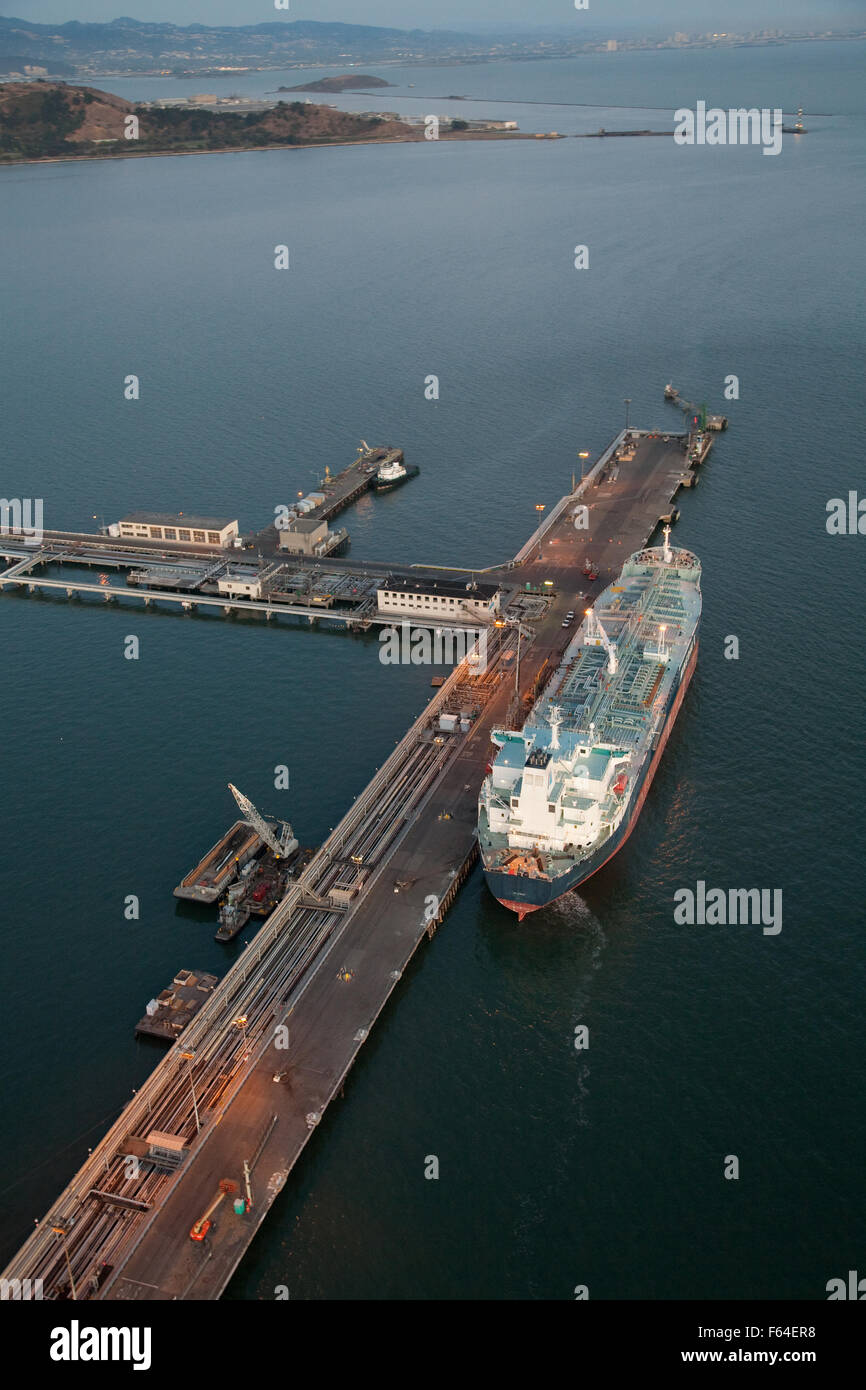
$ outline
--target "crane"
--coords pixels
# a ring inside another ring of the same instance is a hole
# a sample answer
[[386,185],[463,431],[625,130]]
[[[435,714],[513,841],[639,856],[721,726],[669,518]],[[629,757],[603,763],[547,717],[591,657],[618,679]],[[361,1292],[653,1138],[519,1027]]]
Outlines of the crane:
[[290,823],[282,822],[282,834],[278,837],[274,828],[259,813],[253,803],[232,784],[227,784],[244,818],[259,835],[263,841],[273,852],[277,859],[285,858],[299,846],[294,836]]
[[609,639],[599,619],[591,607],[584,611],[587,621],[586,637],[588,645],[602,645],[607,653],[609,674],[615,675],[617,671],[617,654],[615,645]]
[[212,1218],[214,1213],[226,1196],[238,1191],[238,1184],[231,1180],[224,1179],[220,1181],[218,1194],[201,1217],[195,1222],[190,1231],[190,1239],[199,1243],[203,1242],[214,1224]]

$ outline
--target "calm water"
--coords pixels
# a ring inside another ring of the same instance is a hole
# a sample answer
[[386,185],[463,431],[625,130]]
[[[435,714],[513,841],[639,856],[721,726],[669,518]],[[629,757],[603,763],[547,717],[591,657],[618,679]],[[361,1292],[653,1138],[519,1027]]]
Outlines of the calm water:
[[[859,406],[865,326],[860,247],[866,145],[859,45],[826,45],[728,54],[653,55],[405,72],[421,93],[524,99],[667,108],[695,102],[805,106],[829,113],[773,160],[752,149],[690,150],[655,141],[435,145],[283,152],[0,169],[4,414],[3,496],[43,496],[47,526],[81,526],[140,507],[228,512],[249,528],[353,455],[358,438],[400,444],[423,471],[411,487],[347,513],[356,558],[488,564],[514,552],[534,525],[536,503],[561,496],[581,449],[599,450],[621,424],[627,395],[635,424],[674,426],[680,417],[660,397],[668,379],[731,417],[695,492],[683,495],[678,533],[704,560],[704,640],[697,674],[637,830],[621,855],[576,897],[518,927],[474,877],[405,980],[230,1290],[237,1299],[268,1299],[281,1283],[297,1298],[568,1298],[579,1282],[595,1297],[821,1297],[827,1280],[862,1261],[862,1053],[858,1033],[864,985],[858,808],[866,764],[857,724],[862,705],[863,538],[826,535],[825,502],[864,484]],[[231,820],[230,779],[268,810],[289,814],[304,844],[324,836],[428,699],[429,671],[380,667],[374,640],[7,596],[0,599],[2,645],[4,1014],[2,1153],[4,1251],[14,1249],[160,1054],[131,1038],[144,1004],[181,965],[225,969],[209,914],[178,907],[170,889]],[[673,892],[696,883],[783,889],[784,930],[674,925]],[[592,111],[513,107],[523,128],[575,130],[614,124]],[[271,268],[275,244],[291,246],[291,272]],[[273,791],[274,764],[290,764],[291,790]],[[122,400],[126,373],[141,376],[141,401]],[[575,243],[590,246],[590,271],[571,268]],[[112,81],[125,95],[156,95],[145,82]],[[236,85],[251,94],[277,84],[269,73]],[[723,1181],[724,1155],[740,1156],[740,1181]],[[127,893],[141,897],[140,923],[122,917]],[[123,660],[125,634],[140,636],[141,660]],[[439,1155],[440,1181],[423,1180],[425,1155]],[[728,373],[740,377],[740,401],[721,398]],[[589,1052],[572,1047],[576,1024],[590,1027]],[[440,401],[423,399],[427,374],[440,376]],[[740,661],[723,659],[726,635],[740,637]],[[391,93],[358,104],[399,105]]]

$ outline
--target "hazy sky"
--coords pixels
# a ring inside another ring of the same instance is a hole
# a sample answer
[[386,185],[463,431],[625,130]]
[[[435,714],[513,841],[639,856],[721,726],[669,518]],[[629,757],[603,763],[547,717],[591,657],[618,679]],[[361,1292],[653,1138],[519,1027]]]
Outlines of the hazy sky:
[[425,29],[447,27],[467,30],[529,24],[601,28],[612,32],[626,24],[646,30],[677,28],[692,30],[768,27],[828,27],[866,23],[866,0],[657,0],[649,6],[645,0],[590,0],[588,11],[575,11],[573,0],[436,0],[435,5],[426,0],[292,0],[289,13],[275,11],[273,0],[3,0],[0,13],[50,24],[70,20],[109,20],[125,14],[141,20],[162,20],[176,23],[253,24],[283,17]]

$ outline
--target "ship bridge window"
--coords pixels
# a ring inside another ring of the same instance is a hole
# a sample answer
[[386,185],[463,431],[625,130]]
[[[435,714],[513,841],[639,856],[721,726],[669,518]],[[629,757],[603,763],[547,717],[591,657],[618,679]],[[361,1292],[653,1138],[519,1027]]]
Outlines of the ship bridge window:
[[555,813],[556,808],[554,804],[548,803],[548,811],[551,813]]
[[519,797],[512,797],[510,803],[512,808],[517,808],[519,805]]

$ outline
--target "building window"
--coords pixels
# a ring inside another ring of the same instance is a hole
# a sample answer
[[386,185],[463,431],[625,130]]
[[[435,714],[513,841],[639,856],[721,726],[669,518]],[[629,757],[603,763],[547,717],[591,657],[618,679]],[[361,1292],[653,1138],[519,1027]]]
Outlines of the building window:
[[173,528],[165,528],[164,533],[164,538],[168,540],[176,540],[176,530]]
[[197,542],[204,543],[206,539],[206,533],[203,531],[193,531],[193,540]]
[[162,539],[162,528],[153,526],[150,529],[150,537],[156,539]]
[[220,544],[220,537],[219,533],[208,532],[207,539],[210,544]]
[[180,529],[178,532],[178,536],[180,540],[187,541],[191,540],[191,532],[187,529]]

